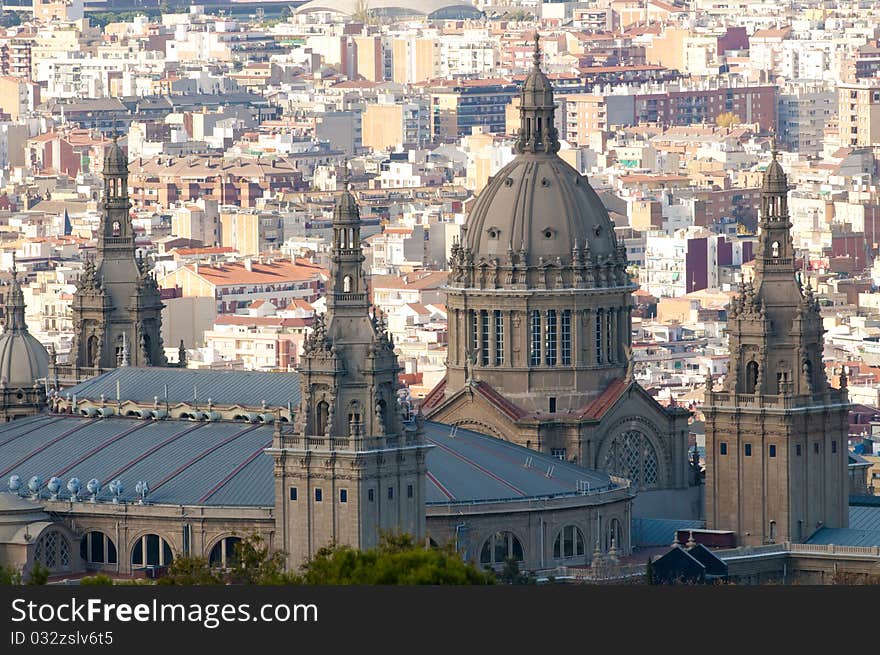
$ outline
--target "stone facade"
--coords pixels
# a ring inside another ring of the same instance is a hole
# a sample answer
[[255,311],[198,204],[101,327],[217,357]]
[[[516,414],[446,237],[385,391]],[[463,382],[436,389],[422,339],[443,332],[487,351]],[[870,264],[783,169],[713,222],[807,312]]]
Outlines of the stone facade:
[[447,295],[449,338],[446,379],[425,398],[425,415],[434,420],[463,426],[632,480],[640,488],[681,489],[690,483],[687,459],[687,411],[661,406],[632,380],[631,325],[634,284],[628,275],[625,245],[616,237],[613,222],[587,179],[558,157],[559,143],[554,126],[555,107],[551,83],[540,69],[536,43],[535,65],[523,86],[520,105],[521,123],[515,159],[496,174],[478,197],[469,214],[462,242],[452,248]]
[[166,362],[161,335],[161,311],[163,306],[158,286],[145,261],[136,257],[135,240],[129,211],[131,207],[128,196],[128,165],[126,156],[115,140],[104,161],[104,190],[96,260],[86,262],[72,302],[73,322],[77,327],[69,359],[70,371],[64,370],[61,375],[78,381],[103,370],[123,365],[140,366],[165,366]]
[[330,276],[326,314],[318,318],[300,359],[301,402],[292,433],[283,432],[279,420],[270,452],[275,459],[277,531],[291,567],[296,567],[332,541],[365,550],[377,544],[381,531],[406,532],[419,541],[425,534],[424,500],[427,445],[423,440],[418,420],[414,427],[406,424],[397,396],[399,365],[383,320],[376,310],[370,317],[360,235],[360,219],[355,199],[347,189],[340,194],[334,210]]
[[848,526],[848,402],[844,375],[841,389],[830,388],[822,364],[823,332],[819,306],[808,285],[801,290],[796,271],[787,204],[788,184],[775,157],[765,174],[762,193],[761,231],[753,283],[747,283],[732,303],[728,322],[730,362],[723,389],[716,391],[710,377],[707,381],[705,408],[706,422],[706,527],[736,531],[740,544],[755,545],[784,541],[803,542],[818,528]]

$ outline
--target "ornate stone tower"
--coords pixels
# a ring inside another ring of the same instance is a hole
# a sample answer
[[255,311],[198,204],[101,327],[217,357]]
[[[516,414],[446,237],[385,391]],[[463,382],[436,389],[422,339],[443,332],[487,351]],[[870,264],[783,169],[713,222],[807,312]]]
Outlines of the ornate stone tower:
[[73,322],[77,329],[70,358],[77,379],[87,376],[82,369],[89,369],[94,373],[121,365],[124,351],[128,353],[128,364],[134,366],[166,366],[161,333],[161,311],[163,306],[158,285],[142,259],[137,258],[127,190],[128,163],[126,157],[115,138],[104,160],[104,192],[96,261],[87,261],[73,300]]
[[408,533],[418,540],[425,535],[425,459],[428,447],[423,441],[420,418],[412,425],[407,424],[397,397],[399,366],[382,317],[369,315],[368,291],[362,265],[359,212],[353,195],[346,189],[339,195],[334,210],[330,281],[327,296],[327,312],[318,318],[300,359],[301,399],[292,434],[284,433],[278,423],[270,452],[275,460],[277,534],[293,568],[312,557],[318,549],[332,542],[365,549],[377,544],[380,530]]
[[540,67],[540,52],[536,38],[534,64],[522,88],[516,158],[492,177],[471,208],[461,242],[452,248],[447,295],[449,326],[447,376],[425,399],[425,412],[430,419],[463,426],[630,479],[642,489],[687,487],[686,410],[663,408],[633,381],[631,373],[631,295],[636,287],[628,275],[626,251],[604,206],[586,178],[557,155],[560,145],[554,123],[555,105],[552,85]]
[[7,319],[5,329],[0,338],[0,420],[5,421],[39,413],[46,403],[46,393],[49,359],[49,355],[46,349],[36,338],[29,334],[25,320],[25,307],[23,294],[18,280],[17,271],[13,263],[12,278],[5,309]]
[[788,184],[774,148],[773,159],[764,176],[762,192],[760,234],[753,282],[745,283],[739,295],[732,301],[728,316],[730,362],[723,389],[714,392],[711,379],[706,382],[706,510],[707,528],[736,531],[741,544],[751,545],[785,541],[803,542],[819,527],[846,527],[848,523],[847,443],[849,406],[845,386],[839,390],[830,388],[822,364],[823,331],[819,308],[808,285],[802,290],[797,278],[787,205]]

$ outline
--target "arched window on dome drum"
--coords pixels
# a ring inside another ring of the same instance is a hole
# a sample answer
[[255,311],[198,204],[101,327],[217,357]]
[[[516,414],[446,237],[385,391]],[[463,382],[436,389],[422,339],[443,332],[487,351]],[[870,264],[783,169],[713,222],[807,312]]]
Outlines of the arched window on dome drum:
[[116,547],[112,539],[103,533],[98,531],[92,531],[83,536],[80,547],[80,553],[83,560],[90,564],[117,564],[117,554]]
[[557,536],[554,545],[553,557],[556,559],[568,558],[582,556],[585,554],[585,540],[582,532],[577,526],[569,525],[563,528]]
[[773,258],[778,258],[780,254],[780,245],[778,241],[774,241],[771,246],[772,254]]
[[603,318],[604,318],[602,309],[598,309],[595,318],[595,343],[596,363],[601,364],[603,360],[602,333]]
[[571,365],[571,310],[563,310],[561,317],[561,354],[561,365],[566,366]]
[[478,339],[478,321],[477,312],[474,310],[470,310],[470,352],[468,358],[475,357],[479,350]]
[[502,310],[494,310],[495,331],[494,338],[494,364],[497,366],[504,364],[504,322]]
[[170,546],[166,540],[158,535],[154,534],[146,534],[137,540],[132,550],[131,563],[132,567],[159,566],[166,566],[170,565],[173,559],[173,555]]
[[351,293],[352,280],[351,276],[346,275],[343,279],[343,293]]
[[482,545],[480,557],[480,563],[486,565],[491,565],[502,564],[507,560],[512,558],[515,562],[522,562],[524,558],[522,545],[518,538],[511,532],[504,531],[502,532],[497,532],[488,538]]
[[483,366],[489,366],[489,341],[490,337],[489,328],[489,314],[487,310],[481,310],[480,315],[481,330],[480,349],[480,361]]
[[541,363],[541,318],[539,310],[532,310],[530,318],[530,366],[539,366]]
[[754,394],[756,391],[758,383],[758,363],[754,361],[750,361],[746,366],[745,377],[745,393],[750,394]]
[[209,564],[213,567],[228,568],[234,564],[236,548],[241,541],[241,538],[230,536],[222,539],[213,546],[209,555]]
[[602,468],[610,474],[631,480],[636,487],[647,488],[655,486],[658,482],[658,459],[656,451],[647,436],[638,429],[631,429],[617,436],[613,439],[602,464]]
[[613,337],[613,310],[609,310],[605,312],[605,328],[606,336],[605,343],[607,351],[607,360],[610,364],[615,361],[614,348],[615,341]]
[[548,310],[546,314],[545,345],[545,361],[548,366],[555,366],[557,359],[557,317],[556,310]]

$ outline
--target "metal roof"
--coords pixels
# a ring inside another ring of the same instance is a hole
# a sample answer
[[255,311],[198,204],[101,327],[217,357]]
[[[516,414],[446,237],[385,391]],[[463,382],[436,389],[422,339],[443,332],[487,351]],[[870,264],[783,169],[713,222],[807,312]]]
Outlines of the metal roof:
[[279,373],[247,371],[149,367],[120,367],[95,377],[67,389],[64,395],[77,396],[78,400],[87,399],[98,400],[102,394],[109,401],[117,398],[117,381],[120,397],[124,400],[146,403],[158,398],[159,402],[164,402],[167,388],[167,400],[172,403],[185,402],[192,403],[194,399],[200,403],[206,403],[209,399],[216,405],[226,406],[241,405],[258,408],[264,400],[268,407],[297,407],[300,399],[299,373]]
[[696,529],[703,529],[706,521],[693,519],[676,519],[646,518],[632,517],[632,523],[631,538],[633,545],[638,547],[659,546],[668,546],[674,541],[677,530]]
[[880,531],[880,506],[860,506],[850,505],[849,510],[849,529],[870,530]]
[[806,543],[810,544],[827,545],[832,544],[840,546],[852,546],[867,547],[880,546],[880,530],[862,530],[847,528],[821,528],[808,539]]
[[[149,484],[148,502],[159,504],[274,507],[273,459],[263,451],[271,444],[274,426],[224,421],[200,422],[181,420],[156,421],[117,417],[99,419],[67,415],[44,414],[37,417],[11,422],[0,428],[0,489],[5,487],[10,474],[21,477],[23,494],[32,475],[42,478],[41,498],[50,496],[45,484],[55,475],[62,481],[58,498],[68,499],[67,482],[72,477],[80,478],[82,497],[90,497],[85,484],[94,477],[103,484],[97,500],[111,501],[109,482],[119,478],[125,487],[120,499],[126,502],[136,501],[135,484],[142,479]],[[449,425],[426,422],[426,438],[434,447],[428,452],[427,502],[440,505],[577,495],[589,485],[589,494],[614,488],[608,474],[582,468],[504,441],[459,428],[453,435]]]

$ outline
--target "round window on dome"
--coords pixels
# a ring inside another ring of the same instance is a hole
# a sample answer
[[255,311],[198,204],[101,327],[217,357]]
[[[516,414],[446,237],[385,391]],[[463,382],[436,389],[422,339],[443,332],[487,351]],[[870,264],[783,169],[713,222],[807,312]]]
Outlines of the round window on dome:
[[543,235],[545,239],[549,239],[553,238],[554,234],[553,230],[549,228],[547,228],[543,231]]

